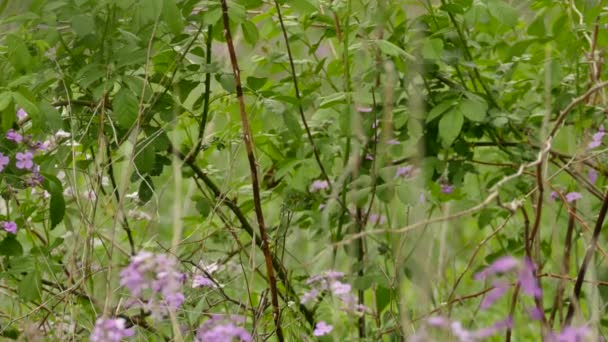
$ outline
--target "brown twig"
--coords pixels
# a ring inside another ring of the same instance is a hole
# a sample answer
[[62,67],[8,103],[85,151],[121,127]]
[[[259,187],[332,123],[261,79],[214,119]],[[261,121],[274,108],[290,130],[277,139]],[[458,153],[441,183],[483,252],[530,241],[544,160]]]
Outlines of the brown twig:
[[256,159],[254,153],[254,147],[249,120],[246,110],[241,81],[240,71],[231,33],[227,2],[226,0],[221,0],[222,13],[224,28],[224,33],[236,84],[236,94],[238,99],[243,133],[243,138],[248,158],[251,176],[251,180],[253,195],[254,209],[262,242],[262,249],[266,265],[272,305],[277,338],[280,342],[284,341],[281,323],[280,311],[277,292],[276,279],[274,272],[271,253],[262,209]]

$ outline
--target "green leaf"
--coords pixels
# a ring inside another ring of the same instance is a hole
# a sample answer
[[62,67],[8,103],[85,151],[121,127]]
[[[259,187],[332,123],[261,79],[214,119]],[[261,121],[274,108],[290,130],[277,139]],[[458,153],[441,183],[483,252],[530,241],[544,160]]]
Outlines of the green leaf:
[[144,204],[148,202],[152,197],[154,193],[154,185],[152,179],[148,176],[143,180],[141,182],[138,191],[138,196],[141,203],[142,204]]
[[1,123],[0,127],[2,130],[2,132],[5,132],[12,128],[16,120],[16,115],[14,109],[10,106],[2,110],[0,119]]
[[459,135],[463,125],[464,121],[463,115],[460,111],[456,110],[452,110],[443,115],[439,122],[438,129],[439,127],[439,136],[442,141],[444,147],[449,147]]
[[202,216],[206,218],[210,213],[212,209],[213,205],[208,199],[204,197],[201,197],[196,200],[196,208],[201,215]]
[[377,312],[380,313],[387,307],[391,300],[391,291],[388,289],[384,287],[380,286],[378,286],[376,290],[376,302]]
[[410,60],[415,60],[414,56],[408,53],[396,45],[386,40],[375,40],[373,41],[376,45],[381,51],[383,53],[389,56],[396,57],[405,57]]
[[120,127],[124,129],[129,129],[134,124],[137,119],[138,113],[138,109],[139,105],[137,99],[133,93],[127,88],[122,88],[116,95],[113,102],[114,108],[113,117]]
[[23,248],[22,246],[13,234],[8,234],[0,243],[0,255],[9,256],[21,256],[23,253]]
[[18,288],[18,294],[21,299],[27,302],[33,301],[37,300],[41,298],[42,289],[42,285],[40,273],[34,269],[26,275],[20,282]]
[[467,118],[472,121],[479,122],[485,120],[486,114],[488,107],[487,103],[482,99],[466,99],[460,103],[458,107],[459,111]]
[[30,99],[28,97],[27,91],[21,89],[16,92],[12,92],[12,95],[17,105],[25,110],[29,114],[32,119],[36,119],[39,118],[39,109],[35,103]]
[[255,24],[248,20],[245,20],[241,25],[244,37],[247,42],[252,46],[256,44],[259,38],[259,33],[257,28]]
[[313,0],[288,0],[287,2],[291,8],[293,8],[295,11],[305,15],[311,14],[312,13],[318,11],[318,2]]
[[32,57],[29,52],[28,48],[23,39],[14,35],[10,35],[6,37],[6,51],[8,51],[8,61],[12,64],[14,68],[20,72],[24,73],[30,70],[32,62]]
[[250,76],[246,79],[247,88],[248,86],[251,90],[256,91],[260,89],[267,83],[268,79],[269,78],[261,78]]
[[149,141],[143,141],[139,144],[144,146],[141,146],[137,150],[134,162],[138,172],[141,174],[146,174],[154,168],[155,162],[155,156],[156,150],[155,152],[154,145]]
[[163,19],[167,24],[172,33],[176,35],[181,33],[183,31],[184,25],[182,18],[181,12],[179,10],[175,0],[164,0],[163,5],[163,14],[162,12]]
[[61,182],[54,176],[50,174],[43,173],[44,178],[43,187],[48,191],[51,196],[49,206],[49,210],[51,225],[51,229],[55,228],[63,219],[65,214],[65,200],[63,196],[63,188]]
[[425,40],[423,44],[421,52],[423,57],[426,59],[436,60],[440,59],[444,46],[442,40],[438,39],[431,39],[429,40]]
[[488,9],[491,15],[495,18],[500,22],[506,26],[514,28],[517,24],[519,16],[519,13],[512,7],[508,4],[503,1],[499,0],[493,0],[488,3]]
[[6,92],[4,92],[0,93],[0,111],[7,109],[12,102],[13,100],[12,93],[8,91]]
[[447,100],[440,103],[432,109],[429,113],[426,118],[426,122],[428,123],[430,122],[444,113],[450,108],[454,107],[457,103],[452,99],[448,100]]
[[72,18],[72,28],[78,37],[83,37],[94,32],[95,26],[94,20],[91,16],[87,15],[77,15]]

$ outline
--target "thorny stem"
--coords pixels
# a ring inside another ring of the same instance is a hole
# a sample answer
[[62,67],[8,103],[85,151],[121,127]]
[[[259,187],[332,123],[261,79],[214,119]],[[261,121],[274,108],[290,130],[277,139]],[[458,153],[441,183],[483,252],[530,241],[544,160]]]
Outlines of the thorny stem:
[[276,282],[268,238],[262,210],[257,168],[250,125],[246,110],[241,81],[239,67],[230,29],[227,1],[221,0],[222,13],[224,26],[224,33],[236,84],[236,94],[238,99],[243,133],[243,138],[248,158],[251,175],[251,181],[253,193],[254,210],[256,215],[259,230],[260,234],[268,278],[276,332],[279,342],[283,342],[284,338],[281,326],[280,308],[279,307]]

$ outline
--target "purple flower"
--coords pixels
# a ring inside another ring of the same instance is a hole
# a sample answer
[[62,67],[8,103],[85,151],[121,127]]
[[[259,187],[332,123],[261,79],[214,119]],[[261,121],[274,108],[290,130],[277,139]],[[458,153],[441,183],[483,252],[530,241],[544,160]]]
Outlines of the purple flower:
[[460,342],[468,342],[483,339],[489,337],[506,328],[512,327],[513,321],[511,317],[501,321],[499,321],[489,327],[483,328],[476,331],[470,331],[464,328],[459,321],[450,321],[449,319],[442,317],[432,317],[427,320],[428,325],[448,330],[451,330],[452,334],[456,336]]
[[444,194],[451,194],[455,188],[454,185],[446,184],[440,184],[441,192]]
[[212,280],[205,276],[201,275],[195,275],[192,282],[192,288],[207,287],[215,288],[216,286],[214,282]]
[[342,296],[351,292],[351,285],[343,283],[339,281],[335,281],[330,284],[330,288],[332,293],[337,296]]
[[372,161],[374,160],[374,156],[370,154],[366,154],[365,159]]
[[567,202],[570,203],[574,201],[578,200],[582,198],[582,196],[580,193],[576,192],[571,192],[567,193],[565,197],[566,197]]
[[591,332],[587,326],[572,327],[574,326],[567,326],[558,334],[551,333],[546,340],[549,342],[580,342],[585,341],[585,337]]
[[333,326],[328,324],[327,323],[323,321],[319,321],[316,325],[314,330],[313,333],[314,336],[323,336],[328,334],[333,330]]
[[373,213],[369,215],[369,217],[368,221],[372,224],[384,224],[386,221],[386,216],[384,215],[380,215]]
[[4,170],[4,169],[10,162],[10,160],[8,156],[6,156],[2,153],[0,153],[0,172]]
[[39,186],[44,182],[44,176],[40,175],[38,170],[34,170],[34,172],[25,179],[26,184],[30,187],[34,187]]
[[512,327],[513,321],[512,317],[509,317],[504,320],[496,322],[492,326],[480,329],[472,333],[475,339],[483,339],[491,336],[502,330]]
[[17,233],[17,228],[18,230],[17,224],[13,221],[3,221],[2,224],[4,230],[10,233],[15,234]]
[[23,120],[28,117],[28,113],[22,108],[19,108],[16,114],[19,121]]
[[16,167],[19,169],[31,169],[34,165],[32,158],[33,160],[33,155],[31,152],[27,152],[23,153],[19,152],[17,153],[16,154]]
[[519,261],[515,258],[511,256],[505,256],[495,260],[493,263],[486,268],[475,275],[474,278],[476,280],[481,280],[486,278],[491,275],[499,273],[504,273],[511,270],[519,265]]
[[325,180],[315,180],[312,184],[310,190],[312,192],[321,190],[330,188],[329,187],[329,183]]
[[244,319],[239,316],[229,316],[223,317],[219,315],[215,315],[201,325],[197,331],[195,338],[195,341],[200,342],[231,342],[235,339],[244,342],[251,342],[253,339],[250,333],[239,325],[244,323]]
[[426,322],[430,325],[432,326],[441,327],[446,327],[450,325],[450,320],[444,317],[440,316],[434,316],[429,318],[428,318]]
[[529,258],[525,258],[522,266],[518,276],[518,282],[523,292],[530,296],[538,298],[542,295],[542,289],[539,287],[535,273],[536,273],[536,269],[534,264]]
[[396,173],[395,178],[402,177],[408,177],[412,176],[413,171],[413,167],[411,165],[407,165],[409,166],[398,167]]
[[482,301],[480,305],[480,309],[486,309],[493,305],[493,304],[505,294],[509,287],[509,283],[499,282],[498,281],[494,283],[494,288],[488,292]]
[[318,290],[313,288],[309,291],[304,293],[300,299],[301,304],[305,304],[311,301],[312,301],[316,300],[319,294],[319,292]]
[[531,307],[527,309],[528,314],[532,320],[539,321],[543,320],[544,314],[538,307]]
[[154,255],[149,252],[143,251],[132,257],[131,263],[120,272],[120,284],[128,289],[134,297],[141,297],[144,307],[152,311],[153,318],[162,318],[167,312],[166,307],[174,310],[180,308],[186,298],[181,291],[181,287],[184,282],[184,275],[176,270],[177,264],[175,259],[164,254]]
[[391,139],[387,141],[387,144],[390,145],[398,145],[401,143],[397,140],[395,139]]
[[593,149],[598,147],[602,144],[602,140],[605,134],[606,134],[603,127],[600,127],[599,131],[594,134],[593,133],[592,140],[588,145],[588,149]]
[[555,191],[552,191],[550,194],[550,198],[554,201],[558,199],[559,198],[559,194]]
[[595,184],[598,178],[598,173],[594,168],[590,168],[587,173],[589,180],[592,184]]
[[109,319],[105,319],[101,317],[96,320],[96,324],[94,329],[90,337],[90,342],[119,342],[128,337],[132,337],[135,333],[134,329],[125,327],[126,323],[125,319],[121,318]]
[[16,143],[21,143],[23,140],[23,138],[21,134],[12,129],[9,129],[6,134],[6,138]]

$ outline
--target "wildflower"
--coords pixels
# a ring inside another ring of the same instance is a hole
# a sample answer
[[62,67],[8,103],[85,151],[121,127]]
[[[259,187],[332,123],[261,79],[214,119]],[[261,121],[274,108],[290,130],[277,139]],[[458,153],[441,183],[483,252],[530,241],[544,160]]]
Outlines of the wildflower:
[[592,140],[588,145],[588,149],[593,149],[598,147],[602,144],[602,140],[605,134],[606,134],[604,130],[603,126],[599,128],[598,132],[597,132],[592,136]]
[[193,278],[192,284],[192,288],[208,287],[215,288],[216,286],[214,282],[212,280],[205,276],[201,275],[195,275]]
[[28,114],[23,108],[19,108],[16,114],[19,121],[25,120],[28,116]]
[[39,173],[38,169],[35,169],[32,174],[29,175],[25,180],[26,184],[30,187],[34,187],[42,185],[44,181],[44,177]]
[[13,129],[9,129],[6,134],[6,138],[16,143],[21,143],[23,140],[23,136],[14,130]]
[[374,156],[370,154],[366,154],[365,159],[368,160],[372,161],[374,160]]
[[541,321],[544,316],[544,313],[537,307],[529,307],[527,311],[531,319],[537,321]]
[[450,330],[455,337],[459,340],[457,341],[466,342],[483,339],[491,336],[502,330],[512,327],[513,323],[512,317],[508,317],[504,320],[496,322],[491,326],[474,331],[466,330],[459,321],[450,321],[448,318],[437,316],[429,318],[426,322],[427,324],[434,327]]
[[327,323],[323,321],[319,321],[316,325],[314,330],[313,333],[314,336],[323,336],[328,334],[333,330],[333,326],[328,324]]
[[150,310],[155,318],[160,318],[167,313],[166,307],[174,310],[180,308],[186,298],[181,292],[181,286],[185,280],[184,275],[176,270],[176,260],[163,254],[155,255],[149,252],[143,251],[132,257],[130,264],[121,271],[120,276],[120,284],[128,288],[134,297],[144,296],[144,291],[149,290],[146,294],[147,300],[142,298],[145,308]]
[[499,273],[503,273],[508,271],[518,266],[520,262],[515,258],[511,256],[504,256],[496,260],[489,266],[474,276],[474,280],[481,280],[486,278],[491,275]]
[[20,152],[16,153],[16,158],[17,162],[16,163],[16,167],[19,169],[31,169],[34,165],[32,158],[33,160],[33,155],[31,152],[27,152],[23,153]]
[[2,224],[4,230],[10,233],[15,234],[17,233],[17,228],[18,230],[17,224],[13,221],[3,221]]
[[136,220],[143,220],[148,221],[152,220],[152,216],[149,214],[145,212],[137,210],[132,210],[134,209],[130,210],[129,209],[128,216],[133,218]]
[[558,199],[559,198],[559,194],[555,191],[552,191],[550,194],[550,198],[554,201]]
[[413,171],[413,167],[409,165],[407,166],[402,166],[398,167],[396,173],[395,178],[402,177],[408,177],[412,176]]
[[542,295],[542,289],[538,285],[535,273],[536,273],[536,268],[533,262],[529,258],[525,258],[522,266],[518,276],[518,282],[523,292],[531,296],[538,298]]
[[370,107],[358,107],[355,109],[359,112],[364,113],[368,113],[372,111],[372,108]]
[[9,164],[10,160],[8,156],[6,156],[2,153],[0,153],[0,172],[4,170],[5,167]]
[[565,197],[566,197],[567,202],[570,203],[574,201],[578,200],[582,198],[582,196],[580,193],[576,192],[571,192],[567,193]]
[[598,176],[598,173],[594,168],[590,168],[587,173],[589,180],[592,184],[595,184],[597,180]]
[[82,196],[86,199],[91,201],[95,201],[97,198],[96,192],[94,190],[90,189],[89,190],[85,190],[82,194]]
[[387,141],[387,144],[390,145],[398,145],[401,143],[397,140],[395,139],[391,139]]
[[237,325],[244,324],[244,318],[235,315],[231,316],[223,317],[219,315],[215,315],[202,324],[197,331],[195,338],[196,342],[230,342],[236,339],[243,342],[249,342],[253,340],[251,335],[247,330]]
[[318,290],[313,288],[309,291],[304,293],[300,299],[301,304],[305,304],[311,301],[312,301],[316,300],[319,294],[319,292]]
[[553,342],[573,342],[584,341],[586,336],[591,332],[587,326],[572,327],[574,326],[567,326],[558,334],[550,333],[546,341]]
[[455,187],[454,185],[446,184],[441,184],[440,186],[442,194],[451,194],[453,191]]
[[493,305],[493,304],[505,294],[509,287],[510,284],[498,281],[494,283],[494,288],[487,293],[483,299],[480,305],[480,309],[486,309]]
[[324,180],[316,180],[312,183],[310,191],[312,192],[321,190],[328,189],[329,188],[329,184],[328,181]]
[[67,138],[71,137],[71,133],[64,131],[61,129],[54,134],[54,137],[57,139]]
[[90,337],[90,342],[119,342],[124,339],[128,337],[132,337],[135,332],[133,328],[126,328],[126,320],[123,318],[105,319],[101,317],[96,320],[95,327]]
[[369,215],[369,217],[368,221],[373,224],[384,224],[386,221],[386,216],[384,215],[380,215],[373,213]]
[[351,285],[343,283],[339,281],[335,281],[330,284],[330,288],[333,294],[339,296],[341,296],[347,294],[351,291]]

